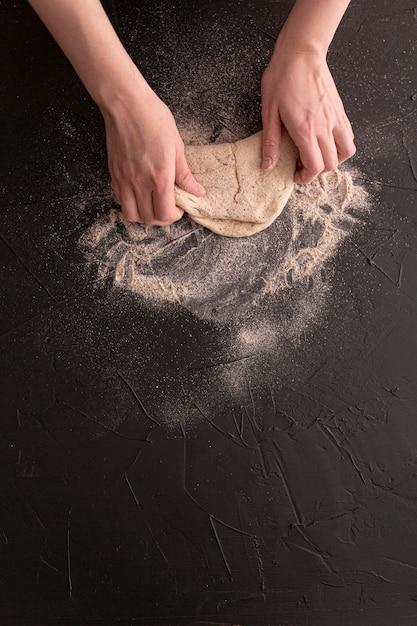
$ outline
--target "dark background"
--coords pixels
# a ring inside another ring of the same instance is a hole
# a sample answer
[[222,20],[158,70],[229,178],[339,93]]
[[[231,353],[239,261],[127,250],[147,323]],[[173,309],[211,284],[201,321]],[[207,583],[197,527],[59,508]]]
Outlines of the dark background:
[[[323,314],[287,352],[260,349],[254,367],[246,373],[245,384],[228,384],[239,374],[233,353],[236,322],[220,325],[200,320],[181,307],[154,309],[135,295],[93,287],[93,278],[77,241],[110,203],[103,128],[100,115],[61,52],[25,2],[0,2],[2,34],[0,221],[1,288],[0,305],[1,403],[0,444],[0,624],[240,624],[246,626],[414,626],[417,621],[417,265],[416,196],[417,185],[415,52],[417,9],[412,1],[353,0],[332,45],[329,62],[355,131],[358,152],[351,163],[372,196],[372,209],[364,224],[345,240],[333,262],[332,289]],[[225,127],[241,137],[259,129],[259,80],[292,2],[287,1],[129,2],[105,2],[108,13],[127,49],[182,126],[201,125],[214,142]]]

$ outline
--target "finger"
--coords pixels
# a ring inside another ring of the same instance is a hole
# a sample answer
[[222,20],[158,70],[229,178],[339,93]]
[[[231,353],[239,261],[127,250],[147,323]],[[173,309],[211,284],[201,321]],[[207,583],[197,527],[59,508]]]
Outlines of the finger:
[[206,191],[204,187],[199,183],[195,179],[189,167],[183,152],[177,156],[176,165],[176,176],[175,181],[178,186],[185,191],[197,196],[201,197],[205,195]]
[[146,191],[146,193],[140,193],[135,189],[135,194],[138,210],[140,217],[140,221],[148,225],[157,225],[158,221],[155,219],[153,203],[153,197],[151,191]]
[[262,149],[262,170],[269,170],[276,166],[279,159],[280,150],[281,128],[281,122],[278,114],[272,117],[267,113],[263,113],[263,126]]
[[339,163],[341,163],[353,156],[355,154],[356,150],[353,133],[349,122],[348,121],[349,127],[342,129],[342,130],[338,128],[334,130],[333,135],[337,150]]
[[146,223],[157,225],[167,225],[179,220],[184,212],[175,205],[174,185],[171,186],[168,186],[162,189],[157,189],[152,192],[153,213],[152,218],[153,221],[146,221]]
[[135,195],[132,189],[126,186],[121,192],[120,202],[121,204],[123,217],[128,221],[133,222],[141,222],[141,216],[138,209],[138,206]]
[[301,184],[305,184],[310,182],[319,174],[324,170],[324,163],[321,151],[317,139],[315,138],[307,143],[299,145],[295,142],[299,150],[302,167],[301,169],[296,171],[294,178],[294,182]]
[[337,148],[332,134],[330,137],[323,138],[319,138],[319,145],[321,152],[324,165],[322,172],[334,171],[337,167],[339,162]]

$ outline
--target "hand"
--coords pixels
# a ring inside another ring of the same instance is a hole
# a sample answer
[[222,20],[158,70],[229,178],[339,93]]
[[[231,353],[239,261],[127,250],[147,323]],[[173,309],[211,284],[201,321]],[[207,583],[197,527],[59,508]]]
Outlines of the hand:
[[262,102],[263,142],[262,165],[263,169],[274,167],[278,161],[281,129],[283,124],[300,152],[300,162],[294,177],[295,183],[307,183],[314,179],[319,173],[332,170],[355,153],[352,129],[327,64],[325,55],[307,52],[282,51],[277,47],[271,60],[262,77]]
[[105,122],[109,169],[116,201],[121,205],[123,214],[126,220],[151,225],[168,225],[180,219],[183,213],[175,204],[174,184],[199,197],[205,194],[204,188],[196,182],[187,164],[184,153],[184,145],[179,134],[173,116],[167,107],[150,88],[145,93],[139,92],[112,106],[112,111],[103,111]]

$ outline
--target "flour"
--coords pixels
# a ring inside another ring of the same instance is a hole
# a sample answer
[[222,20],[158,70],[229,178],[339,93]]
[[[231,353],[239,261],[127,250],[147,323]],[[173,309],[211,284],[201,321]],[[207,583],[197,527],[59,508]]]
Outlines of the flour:
[[301,186],[297,185],[284,211],[269,228],[248,238],[234,239],[219,236],[192,222],[187,216],[168,227],[153,227],[125,222],[120,211],[114,207],[96,222],[82,238],[82,245],[89,262],[98,264],[97,281],[111,279],[114,288],[131,291],[151,303],[175,303],[187,309],[200,318],[222,323],[245,316],[266,297],[290,289],[304,281],[308,289],[308,281],[324,267],[335,253],[340,243],[359,221],[353,214],[365,213],[369,206],[367,193],[363,188],[355,185],[349,172],[343,169],[321,175],[309,185]]

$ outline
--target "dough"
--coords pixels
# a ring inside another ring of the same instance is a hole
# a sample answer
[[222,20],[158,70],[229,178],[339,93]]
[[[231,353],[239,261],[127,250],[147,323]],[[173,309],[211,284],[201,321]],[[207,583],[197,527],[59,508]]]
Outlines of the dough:
[[206,188],[207,194],[201,199],[177,187],[175,188],[176,204],[190,215],[194,221],[219,234],[231,237],[243,237],[251,235],[268,227],[282,211],[293,189],[293,180],[298,152],[292,141],[286,132],[282,133],[280,158],[276,167],[267,172],[261,170],[262,131],[245,139],[232,143],[186,146],[185,153],[190,168],[198,181]]

